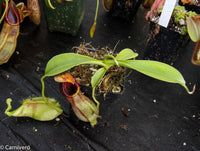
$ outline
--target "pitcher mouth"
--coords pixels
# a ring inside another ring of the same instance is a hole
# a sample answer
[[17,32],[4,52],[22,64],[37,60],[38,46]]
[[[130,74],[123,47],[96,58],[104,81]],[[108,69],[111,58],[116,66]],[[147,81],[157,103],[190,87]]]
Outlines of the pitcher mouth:
[[63,82],[65,83],[61,83],[61,91],[64,96],[68,97],[72,97],[76,96],[79,92],[80,91],[80,87],[76,81],[74,84],[67,82]]
[[[19,14],[17,9],[13,1],[11,0],[10,0],[8,5],[8,9],[5,16],[5,19],[7,23],[14,26],[15,25],[19,25],[20,21]],[[6,6],[4,5],[6,4],[3,4],[4,10]]]

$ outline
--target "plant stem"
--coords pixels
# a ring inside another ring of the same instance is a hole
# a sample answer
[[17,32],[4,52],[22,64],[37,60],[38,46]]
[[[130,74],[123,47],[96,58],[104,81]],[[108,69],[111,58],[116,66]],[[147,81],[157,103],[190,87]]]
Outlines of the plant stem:
[[119,65],[115,57],[111,55],[106,55],[104,58],[104,62],[105,64],[107,62],[107,58],[112,58],[117,66]]
[[41,79],[42,89],[41,94],[42,92],[42,97],[45,102],[47,102],[44,92],[45,88],[44,79],[46,76],[44,75]]
[[52,5],[50,0],[44,0],[47,7],[53,9],[54,9],[56,8]]
[[97,4],[96,9],[94,22],[96,22],[98,13],[99,4],[99,0],[97,0]]
[[94,22],[90,30],[90,37],[93,38],[95,30],[96,30],[96,23],[98,12],[99,4],[99,0],[97,0],[97,3],[95,15]]
[[95,87],[93,87],[92,92],[92,97],[93,99],[97,105],[97,109],[99,109],[99,107],[100,103],[96,100],[95,95]]

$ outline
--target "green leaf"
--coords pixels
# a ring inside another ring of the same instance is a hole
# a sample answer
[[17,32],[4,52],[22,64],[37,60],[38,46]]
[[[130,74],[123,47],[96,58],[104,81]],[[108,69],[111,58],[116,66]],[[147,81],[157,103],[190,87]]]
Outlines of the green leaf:
[[[102,68],[98,69],[92,77],[91,80],[91,84],[93,89],[92,90],[92,97],[96,104],[97,104],[97,108],[99,109],[99,107],[100,103],[96,100],[95,95],[95,89],[96,87],[102,79],[106,72],[107,71],[106,68]],[[112,66],[111,64],[107,69]]]
[[195,42],[200,41],[200,18],[196,19],[192,17],[187,17],[186,20],[188,33],[192,41]]
[[49,76],[53,76],[61,73],[75,66],[83,64],[95,64],[100,65],[106,67],[107,67],[107,65],[98,60],[92,58],[87,56],[71,53],[65,53],[53,57],[53,58],[48,61],[46,68],[44,77]]
[[92,77],[91,80],[91,84],[94,89],[102,79],[106,72],[106,69],[105,68],[101,68],[99,69],[98,69]]
[[121,50],[119,54],[116,56],[116,60],[124,60],[133,59],[137,57],[138,55],[138,53],[136,53],[132,50],[128,48]]
[[125,61],[118,61],[119,65],[136,70],[144,74],[157,79],[160,80],[167,82],[173,83],[177,83],[183,86],[187,91],[189,94],[189,91],[186,85],[185,86],[185,81],[183,77],[179,71],[173,67],[167,64],[156,61],[146,60],[127,60]]

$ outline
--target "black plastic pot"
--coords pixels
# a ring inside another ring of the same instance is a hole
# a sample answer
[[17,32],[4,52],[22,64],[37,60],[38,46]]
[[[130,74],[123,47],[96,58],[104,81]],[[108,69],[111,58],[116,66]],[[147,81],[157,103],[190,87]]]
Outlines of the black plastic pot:
[[144,55],[146,60],[147,59],[154,60],[163,62],[172,65],[175,61],[177,57],[179,54],[179,52],[183,47],[189,40],[189,36],[187,35],[182,35],[177,32],[174,31],[163,27],[151,22],[150,25],[150,33],[148,36],[147,44],[146,49]]
[[193,11],[197,13],[198,14],[200,14],[200,7],[195,5],[192,5],[184,4],[180,1],[179,0],[179,5],[184,6],[185,6],[185,9],[189,11]]
[[112,17],[118,17],[128,21],[131,21],[135,15],[139,7],[142,2],[142,0],[114,0],[113,3],[112,9],[111,9],[109,13],[110,13]]
[[77,33],[79,29],[81,22],[82,22],[85,10],[86,0],[73,0],[72,2],[64,1],[61,4],[55,1],[52,1],[52,5],[56,8],[54,9],[48,8],[44,3],[44,9],[47,22],[49,30],[52,31],[57,31],[72,34],[70,35],[75,36]]

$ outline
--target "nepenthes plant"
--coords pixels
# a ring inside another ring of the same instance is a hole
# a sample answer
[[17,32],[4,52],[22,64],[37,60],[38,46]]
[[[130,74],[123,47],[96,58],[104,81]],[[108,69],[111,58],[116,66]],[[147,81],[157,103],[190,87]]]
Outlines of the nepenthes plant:
[[40,10],[39,5],[37,0],[27,0],[27,7],[25,6],[23,2],[21,2],[16,5],[13,0],[5,0],[5,1],[0,3],[3,5],[2,10],[3,12],[0,21],[0,25],[3,21],[3,26],[1,30],[0,37],[0,65],[6,63],[10,58],[14,52],[16,47],[17,41],[18,35],[19,37],[20,24],[24,19],[25,17],[30,16],[30,20],[34,22],[36,25],[40,24]]
[[19,27],[20,19],[18,11],[13,1],[10,1],[6,0],[4,4],[3,2],[3,8],[4,12],[0,20],[0,24],[5,16],[5,20],[0,34],[0,64],[6,63],[9,59],[13,53],[15,49],[17,41],[17,38],[19,34]]
[[[27,116],[35,119],[44,121],[52,119],[63,113],[61,107],[55,99],[51,98],[45,96],[45,88],[44,79],[48,77],[54,76],[55,81],[61,83],[61,92],[67,99],[70,102],[74,112],[79,119],[86,122],[90,122],[91,126],[97,125],[97,118],[100,117],[99,112],[99,107],[100,103],[95,96],[95,89],[97,85],[101,82],[105,74],[111,67],[116,66],[120,66],[132,69],[142,73],[153,78],[163,81],[171,83],[175,83],[179,84],[184,87],[189,94],[193,93],[195,89],[195,86],[192,92],[190,92],[183,77],[179,71],[173,67],[167,64],[156,61],[146,60],[138,60],[134,59],[139,55],[127,47],[126,48],[119,52],[115,57],[112,55],[105,55],[103,60],[98,60],[87,56],[74,53],[65,53],[54,56],[53,58],[49,60],[46,66],[45,73],[41,79],[42,89],[41,93],[43,97],[31,98],[25,99],[21,107],[15,110],[10,112],[11,106],[11,98],[7,99],[8,109],[4,112],[9,116],[17,116],[15,117]],[[98,70],[94,73],[91,79],[92,93],[91,99],[93,97],[94,102],[87,97],[80,91],[80,87],[74,79],[70,74],[66,72],[72,68],[79,65],[83,65],[84,64],[94,64],[100,66]],[[31,114],[27,114],[26,112],[31,112]],[[41,109],[44,112],[40,112]],[[29,110],[26,109],[29,107]],[[54,100],[53,102],[50,100]],[[28,100],[28,104],[26,103]]]

